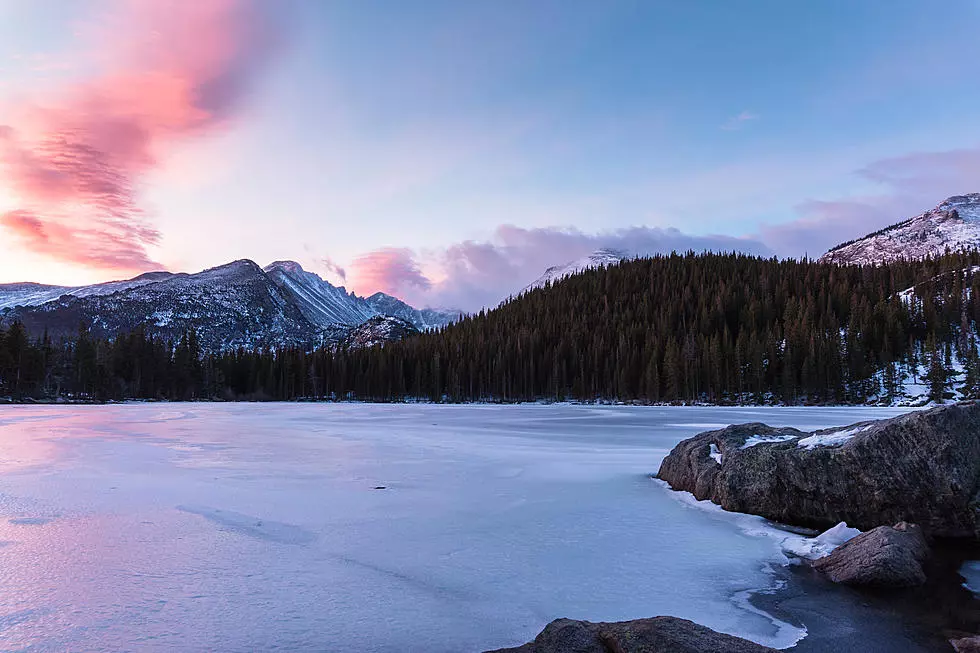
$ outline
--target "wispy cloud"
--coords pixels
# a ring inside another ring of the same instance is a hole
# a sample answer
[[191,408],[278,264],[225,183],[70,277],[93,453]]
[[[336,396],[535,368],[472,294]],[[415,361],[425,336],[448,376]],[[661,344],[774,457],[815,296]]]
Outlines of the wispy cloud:
[[0,163],[5,168],[3,182],[21,207],[0,219],[0,223],[30,250],[59,260],[107,270],[136,271],[157,267],[148,252],[161,238],[139,202],[139,184],[146,173],[159,167],[163,155],[177,143],[205,135],[227,126],[236,115],[249,83],[269,52],[272,40],[254,2],[247,0],[208,0],[159,2],[119,1],[91,36],[100,40],[92,58],[99,63],[98,72],[84,79],[72,81],[39,102],[23,101],[0,120]]
[[741,129],[748,123],[752,121],[758,120],[760,116],[744,109],[742,112],[730,118],[720,126],[722,130],[733,131]]

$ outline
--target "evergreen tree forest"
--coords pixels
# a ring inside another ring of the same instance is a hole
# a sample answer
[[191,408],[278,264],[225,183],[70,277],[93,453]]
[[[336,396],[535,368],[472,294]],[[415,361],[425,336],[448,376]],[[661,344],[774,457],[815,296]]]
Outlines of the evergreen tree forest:
[[644,403],[670,402],[832,404],[900,401],[909,383],[924,388],[933,401],[980,396],[980,359],[977,352],[977,329],[980,322],[980,254],[974,252],[878,266],[839,266],[808,261],[767,259],[737,254],[675,254],[639,259],[585,272],[522,295],[442,329],[366,349],[337,348],[202,352],[193,331],[170,343],[142,329],[110,340],[94,339],[82,328],[76,337],[54,342],[45,334],[28,334],[19,323],[0,329],[0,398],[33,399],[119,400],[123,399],[445,401],[613,400]]

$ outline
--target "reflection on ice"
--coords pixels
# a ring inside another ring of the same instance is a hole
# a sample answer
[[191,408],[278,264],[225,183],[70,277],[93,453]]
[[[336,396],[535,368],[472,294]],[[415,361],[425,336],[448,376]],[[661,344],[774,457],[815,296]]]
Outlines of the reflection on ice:
[[781,558],[783,545],[758,521],[754,527],[687,507],[648,479],[674,443],[709,426],[759,420],[813,431],[900,412],[868,409],[750,409],[575,406],[168,405],[9,407],[0,411],[0,455],[13,452],[0,473],[0,542],[0,639],[0,650],[331,650],[355,647],[365,651],[475,651],[524,643],[557,616],[613,621],[668,613],[775,646],[788,647],[805,633],[801,624],[784,624],[748,604],[746,592],[772,586],[770,564]]

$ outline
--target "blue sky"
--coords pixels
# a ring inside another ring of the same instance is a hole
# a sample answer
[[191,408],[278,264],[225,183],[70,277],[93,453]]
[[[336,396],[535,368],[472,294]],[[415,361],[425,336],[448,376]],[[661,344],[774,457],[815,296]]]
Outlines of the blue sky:
[[[0,280],[96,281],[150,266],[192,270],[247,256],[261,263],[286,257],[363,293],[382,288],[421,303],[484,303],[518,289],[544,268],[602,244],[654,251],[687,243],[696,248],[726,246],[783,256],[818,255],[830,246],[930,207],[950,195],[978,190],[980,123],[976,119],[980,5],[974,1],[668,2],[495,1],[491,2],[204,0],[216,13],[190,16],[163,46],[188,55],[161,68],[193,89],[233,83],[232,102],[200,121],[161,115],[111,90],[119,77],[106,72],[125,66],[126,79],[159,78],[160,62],[107,46],[93,35],[129,10],[126,2],[97,1],[24,3],[0,0],[0,122],[18,131],[21,154],[71,122],[72,134],[100,131],[97,115],[79,127],[68,118],[34,126],[30,110],[49,106],[79,108],[78,90],[108,98],[106,107],[133,120],[150,138],[153,162],[106,150],[132,183],[133,218],[150,232],[87,212],[79,218],[63,203],[49,215],[50,196],[27,192],[14,173],[0,192],[0,211],[32,210],[0,230],[9,257],[0,266]],[[226,37],[239,20],[260,28],[229,38],[231,54],[197,50],[196,42]],[[100,228],[113,232],[106,255],[74,256],[79,249],[98,250]],[[155,34],[154,15],[129,23]],[[168,11],[179,14],[186,6],[174,0]]]

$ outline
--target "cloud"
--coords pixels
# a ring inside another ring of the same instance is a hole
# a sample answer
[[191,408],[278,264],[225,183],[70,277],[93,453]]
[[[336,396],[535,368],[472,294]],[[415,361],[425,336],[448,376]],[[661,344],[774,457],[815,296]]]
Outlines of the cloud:
[[431,281],[422,273],[414,252],[407,248],[382,248],[362,255],[355,259],[350,266],[352,274],[354,291],[364,295],[368,295],[378,291],[401,297],[405,291],[415,292],[420,291],[428,291],[432,286]]
[[319,260],[321,266],[326,272],[327,274],[335,276],[346,283],[347,275],[345,268],[341,266],[329,257],[325,257]]
[[932,152],[920,152],[877,160],[856,171],[854,175],[873,184],[879,192],[855,197],[826,200],[808,200],[795,207],[800,218],[783,224],[763,226],[758,236],[779,254],[785,256],[799,256],[806,253],[815,258],[839,243],[857,238],[920,213],[938,204],[949,196],[980,191],[980,147]]
[[745,124],[751,121],[758,120],[760,116],[751,112],[742,110],[743,111],[727,120],[721,127],[722,130],[733,131],[741,129]]
[[154,2],[133,0],[116,2],[113,13],[90,36],[101,44],[94,53],[98,72],[68,83],[40,102],[22,102],[0,120],[0,159],[5,175],[3,180],[21,208],[4,216],[3,224],[29,249],[57,259],[100,269],[134,271],[157,267],[147,252],[161,237],[138,202],[139,182],[147,173],[161,166],[162,157],[177,144],[224,128],[232,121],[258,68],[264,62],[273,41],[253,2],[242,0],[209,0]]
[[417,306],[436,306],[472,310],[495,305],[503,298],[519,292],[551,266],[565,263],[587,255],[600,248],[618,249],[629,256],[692,250],[730,251],[735,250],[767,255],[771,251],[758,240],[725,236],[693,236],[672,228],[635,227],[590,234],[574,228],[525,228],[503,224],[496,229],[492,238],[486,241],[468,240],[437,249],[418,252],[408,249],[384,249],[359,257],[350,268],[354,287],[361,294],[381,290],[397,296]]
[[26,210],[13,210],[0,215],[0,226],[19,239],[28,248],[43,255],[92,267],[123,270],[152,268],[156,265],[134,241],[151,239],[152,235],[139,235],[132,227],[122,231],[109,224],[104,225],[99,229],[70,228],[55,221],[45,221]]

